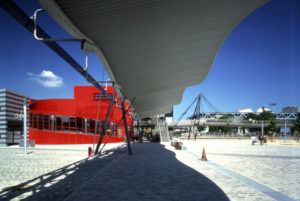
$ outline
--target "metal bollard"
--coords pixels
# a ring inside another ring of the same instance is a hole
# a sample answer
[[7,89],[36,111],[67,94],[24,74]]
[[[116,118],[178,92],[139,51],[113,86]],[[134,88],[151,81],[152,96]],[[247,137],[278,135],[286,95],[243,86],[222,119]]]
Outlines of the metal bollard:
[[92,155],[93,151],[91,147],[88,147],[88,157],[89,159]]

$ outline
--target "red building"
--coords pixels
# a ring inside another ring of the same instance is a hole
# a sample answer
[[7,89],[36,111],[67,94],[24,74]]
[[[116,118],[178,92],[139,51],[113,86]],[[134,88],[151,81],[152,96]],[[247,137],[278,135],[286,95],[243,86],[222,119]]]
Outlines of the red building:
[[[29,113],[29,140],[35,140],[35,144],[90,144],[98,142],[105,117],[109,108],[110,100],[96,88],[92,86],[74,86],[74,99],[57,99],[35,100],[30,100]],[[109,115],[109,122],[106,127],[106,132],[103,139],[104,143],[122,142],[126,139],[124,124],[122,117],[122,110],[118,105],[114,104]],[[133,121],[130,115],[131,111],[127,102],[125,102],[125,109],[129,111],[126,116],[129,131],[132,135],[133,127]],[[108,86],[106,90],[108,94],[115,95],[117,99],[118,96],[113,87]]]

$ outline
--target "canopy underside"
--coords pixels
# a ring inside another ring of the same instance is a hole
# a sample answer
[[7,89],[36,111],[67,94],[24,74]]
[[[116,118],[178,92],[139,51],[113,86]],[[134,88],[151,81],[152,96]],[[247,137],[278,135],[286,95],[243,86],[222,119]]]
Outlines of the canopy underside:
[[184,89],[188,86],[200,83],[207,75],[217,53],[225,39],[241,20],[266,2],[266,0],[228,0],[224,1],[214,0],[116,0],[38,0],[44,9],[68,32],[76,38],[84,38],[89,42],[85,49],[96,52],[113,80],[122,87],[122,94],[129,100],[134,100],[134,110],[142,117],[171,112],[173,104],[179,104]]

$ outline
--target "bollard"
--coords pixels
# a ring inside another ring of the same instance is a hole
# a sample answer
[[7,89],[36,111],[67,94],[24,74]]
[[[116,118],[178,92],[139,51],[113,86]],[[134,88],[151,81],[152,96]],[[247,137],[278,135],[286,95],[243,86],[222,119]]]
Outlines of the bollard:
[[93,151],[91,147],[88,147],[88,157],[89,159],[92,155]]

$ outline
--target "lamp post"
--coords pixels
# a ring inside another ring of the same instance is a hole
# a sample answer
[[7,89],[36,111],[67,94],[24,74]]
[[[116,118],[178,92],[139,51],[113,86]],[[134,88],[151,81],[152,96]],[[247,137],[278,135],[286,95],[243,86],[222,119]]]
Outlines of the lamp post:
[[284,140],[286,143],[287,133],[287,125],[286,118],[283,120],[285,120],[284,129],[284,136],[285,136]]
[[24,98],[23,103],[23,142],[24,150],[24,154],[27,155],[27,98]]
[[262,116],[261,121],[261,134],[263,137],[264,133],[264,117],[263,112],[264,114],[265,109],[266,108],[262,107],[262,113],[260,114],[262,114],[261,118]]

